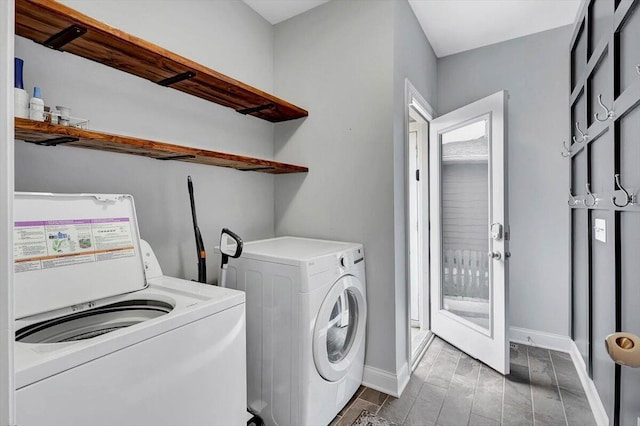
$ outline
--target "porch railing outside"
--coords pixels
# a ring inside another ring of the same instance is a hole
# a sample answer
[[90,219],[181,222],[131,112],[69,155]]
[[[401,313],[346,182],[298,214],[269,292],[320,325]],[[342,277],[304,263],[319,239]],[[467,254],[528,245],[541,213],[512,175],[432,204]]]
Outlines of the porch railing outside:
[[443,263],[443,296],[470,298],[487,300],[489,297],[489,260],[486,252],[455,249],[446,249],[444,252]]

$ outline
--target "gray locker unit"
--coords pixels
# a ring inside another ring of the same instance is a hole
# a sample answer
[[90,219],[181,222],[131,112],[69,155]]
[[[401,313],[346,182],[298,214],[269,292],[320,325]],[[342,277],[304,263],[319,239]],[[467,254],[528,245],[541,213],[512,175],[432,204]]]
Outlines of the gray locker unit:
[[612,425],[635,426],[640,413],[640,370],[615,364],[605,353],[604,338],[617,330],[640,334],[640,207],[636,198],[640,192],[640,0],[591,0],[586,2],[575,24],[570,50],[571,60],[571,78],[570,112],[572,120],[571,173],[571,192],[577,201],[570,200],[571,233],[572,335],[594,382]]

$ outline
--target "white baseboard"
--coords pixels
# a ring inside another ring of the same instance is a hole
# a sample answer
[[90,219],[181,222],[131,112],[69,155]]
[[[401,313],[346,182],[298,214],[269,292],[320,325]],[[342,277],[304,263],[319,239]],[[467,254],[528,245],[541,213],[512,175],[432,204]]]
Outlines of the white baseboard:
[[404,363],[399,372],[395,374],[373,367],[364,365],[363,385],[398,398],[410,380],[410,377],[408,364]]
[[531,345],[563,352],[570,354],[573,363],[576,369],[582,385],[598,426],[605,426],[609,425],[609,420],[594,383],[589,377],[586,368],[584,361],[575,343],[570,337],[533,330],[516,327],[510,327],[510,341],[516,343]]
[[589,378],[584,360],[575,342],[571,340],[571,346],[570,355],[578,373],[579,377],[588,399],[590,406],[595,418],[597,425],[602,426],[609,426],[609,419],[606,412],[593,381]]
[[516,327],[510,327],[510,340],[511,342],[541,347],[546,349],[550,349],[563,352],[570,353],[573,342],[570,337],[534,330]]

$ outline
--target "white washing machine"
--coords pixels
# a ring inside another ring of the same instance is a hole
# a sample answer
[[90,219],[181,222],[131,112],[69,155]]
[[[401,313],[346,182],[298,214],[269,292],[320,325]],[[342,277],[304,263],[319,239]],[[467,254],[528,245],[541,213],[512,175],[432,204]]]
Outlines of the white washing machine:
[[367,313],[365,282],[364,250],[361,244],[326,241],[291,237],[271,239],[245,243],[241,258],[229,260],[226,285],[246,292],[247,314],[247,351],[248,397],[249,407],[261,416],[267,425],[327,425],[347,403],[361,384],[364,366],[366,317]]
[[150,247],[140,240],[132,196],[123,195],[75,195],[16,193],[14,233],[16,336],[15,352],[16,420],[21,426],[34,425],[243,425],[246,421],[245,308],[244,293],[164,276]]

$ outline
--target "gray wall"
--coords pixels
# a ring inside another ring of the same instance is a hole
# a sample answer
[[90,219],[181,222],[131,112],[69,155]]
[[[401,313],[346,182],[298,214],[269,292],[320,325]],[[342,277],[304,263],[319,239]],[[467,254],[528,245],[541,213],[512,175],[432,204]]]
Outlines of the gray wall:
[[[247,240],[274,236],[274,179],[272,175],[177,162],[164,162],[133,156],[65,147],[47,148],[19,142],[16,146],[16,189],[22,191],[79,192],[120,192],[134,194],[141,233],[152,245],[166,274],[190,279],[196,277],[196,254],[185,177],[190,174],[194,180],[199,222],[209,255],[209,282],[214,281],[219,266],[212,253],[222,226],[230,227]],[[65,105],[72,108],[72,114],[90,119],[92,129],[135,136],[203,148],[266,158],[273,157],[273,124],[239,114],[234,111],[75,56],[51,50],[19,37],[16,41],[16,56],[25,59],[25,78],[28,91],[35,85],[41,86],[46,105]],[[241,1],[137,1],[66,1],[69,5],[87,14],[268,92],[273,90],[273,27]],[[286,100],[296,103],[296,96]]]
[[275,129],[276,159],[307,165],[310,170],[307,176],[276,176],[275,205],[275,230],[277,235],[295,235],[327,239],[362,242],[365,248],[369,314],[367,336],[366,364],[388,371],[395,371],[395,349],[393,236],[392,97],[392,6],[390,1],[333,1],[275,26],[275,89],[282,97],[297,94],[311,113],[304,123],[288,123]]
[[391,1],[333,1],[280,24],[275,28],[275,92],[284,97],[298,96],[301,104],[310,109],[310,116],[303,122],[289,123],[275,128],[275,155],[278,160],[306,164],[310,169],[308,176],[280,176],[276,178],[275,205],[276,235],[289,234],[320,238],[362,242],[366,251],[367,299],[369,308],[366,365],[394,374],[406,363],[406,331],[407,327],[404,222],[404,80],[407,75],[428,100],[435,98],[435,57],[407,3]]
[[508,193],[511,230],[510,310],[511,326],[531,329],[568,336],[570,313],[568,270],[569,261],[568,244],[569,227],[566,201],[569,184],[569,171],[567,160],[560,155],[562,140],[568,140],[569,118],[569,58],[567,54],[572,28],[568,26],[441,58],[438,63],[438,111],[442,114],[503,89],[508,90],[510,95],[508,109],[509,153]]

